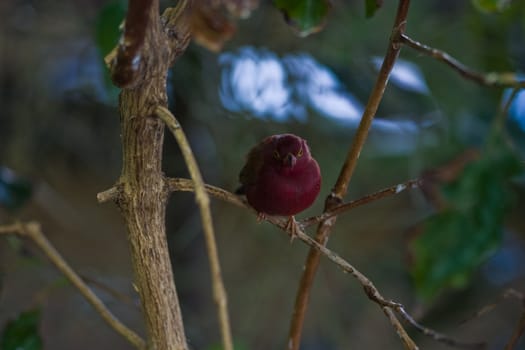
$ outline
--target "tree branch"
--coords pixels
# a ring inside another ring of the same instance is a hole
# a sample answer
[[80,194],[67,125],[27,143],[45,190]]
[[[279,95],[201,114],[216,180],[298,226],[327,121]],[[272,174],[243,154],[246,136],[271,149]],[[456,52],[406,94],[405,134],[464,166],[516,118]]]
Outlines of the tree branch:
[[122,88],[119,98],[119,105],[123,159],[121,175],[115,188],[98,195],[99,201],[113,199],[118,206],[126,223],[134,273],[135,284],[140,297],[147,333],[147,346],[155,350],[184,350],[188,349],[168,248],[165,229],[166,204],[168,196],[162,170],[162,153],[164,137],[164,123],[153,114],[158,105],[167,105],[166,80],[168,70],[174,61],[187,47],[190,37],[188,14],[189,1],[180,0],[175,8],[166,10],[162,18],[159,14],[159,0],[130,0],[124,35],[117,49],[116,58],[111,68],[114,82]]
[[210,264],[214,298],[218,311],[218,315],[224,350],[233,350],[233,344],[227,306],[227,296],[222,278],[218,253],[213,226],[209,200],[199,168],[188,141],[179,123],[170,111],[166,107],[158,106],[155,111],[157,116],[165,123],[175,138],[180,148],[193,181],[195,188],[195,197],[200,210]]
[[416,321],[406,311],[403,306],[400,305],[394,308],[397,313],[407,322],[416,329],[423,334],[430,337],[436,341],[447,345],[453,347],[467,349],[483,349],[487,346],[485,342],[468,343],[460,341],[435,331],[420,324]]
[[[446,336],[425,327],[416,322],[405,310],[404,305],[384,298],[373,284],[368,278],[349,263],[331,250],[320,244],[304,233],[303,228],[300,222],[297,229],[297,237],[312,248],[318,251],[332,262],[341,268],[345,272],[351,274],[362,285],[366,295],[374,302],[378,304],[386,315],[402,341],[406,349],[413,350],[418,349],[414,342],[408,335],[393,312],[397,314],[403,319],[415,328],[424,334],[431,337],[437,341],[453,346],[474,349],[480,348],[484,345],[481,343],[465,343]],[[233,204],[251,211],[255,215],[259,214],[238,196],[221,188],[205,184],[205,188],[208,194],[223,201]],[[192,180],[180,178],[168,178],[166,180],[169,191],[195,191],[195,186]],[[289,234],[287,227],[287,219],[275,216],[265,216],[265,220],[277,227],[281,229],[284,233]],[[397,194],[401,192],[401,188],[412,188],[419,180],[411,180],[401,184],[397,185],[381,191],[376,192],[377,194],[385,192],[392,188],[398,188]],[[358,205],[350,206],[346,204],[359,203],[359,206],[368,203],[372,200],[382,198],[381,196],[374,197],[373,194],[362,198],[373,199],[366,201],[362,200],[358,200],[344,204],[340,207],[346,206],[347,210],[357,207]]]
[[511,93],[505,101],[505,94],[503,94],[502,101],[500,108],[493,122],[492,129],[498,132],[502,130],[505,124],[505,121],[512,103],[522,88],[518,87],[513,88]]
[[[355,200],[347,202],[335,207],[331,210],[317,216],[313,216],[299,221],[298,225],[304,229],[314,224],[358,207],[389,196],[398,194],[408,189],[419,188],[423,181],[419,179],[413,179],[378,191]],[[223,189],[212,185],[204,184],[205,189],[208,194],[221,200],[252,211],[257,214],[257,212],[250,206],[241,197]],[[191,192],[195,191],[195,186],[192,180],[181,178],[168,178],[167,181],[168,190],[172,192],[175,191],[187,191]],[[108,193],[112,193],[118,190],[114,187],[106,191],[99,193],[98,197],[104,197]],[[279,222],[280,217],[273,217]],[[285,224],[286,220],[281,220]]]
[[517,345],[519,340],[524,333],[525,331],[525,310],[523,310],[520,319],[511,337],[505,347],[504,350],[511,350],[515,349],[516,345]]
[[132,330],[128,328],[109,311],[102,301],[97,296],[84,282],[69,265],[60,254],[48,240],[42,232],[39,224],[35,222],[24,223],[19,223],[8,225],[0,226],[0,234],[14,234],[31,239],[43,252],[50,260],[60,272],[62,272],[71,284],[77,288],[84,297],[94,308],[108,325],[132,344],[135,348],[145,350],[147,345],[144,340]]
[[516,75],[512,73],[491,73],[485,74],[474,71],[447,53],[441,50],[433,48],[410,38],[407,34],[402,33],[399,37],[399,42],[426,55],[430,56],[446,64],[466,79],[473,81],[479,84],[494,87],[508,87],[521,88],[525,87],[525,80],[520,80],[516,79]]
[[99,203],[103,203],[107,202],[111,200],[115,200],[119,198],[121,190],[119,185],[112,187],[109,189],[98,193],[97,195],[97,199]]
[[404,348],[407,350],[418,350],[419,348],[410,337],[402,325],[397,318],[392,309],[386,306],[381,306],[383,311],[388,318],[395,330],[398,335],[403,342]]
[[[237,206],[253,210],[251,211],[256,212],[247,203],[241,199],[241,197],[221,188],[212,185],[204,184],[206,190],[208,194],[223,201],[228,202]],[[167,178],[166,180],[169,192],[181,191],[186,192],[195,192],[195,183],[191,180],[183,178]]]
[[[393,29],[387,50],[375,84],[369,98],[351,146],[336,183],[331,193],[325,201],[325,212],[330,210],[339,204],[346,193],[362,149],[367,138],[368,132],[381,100],[388,82],[389,75],[399,54],[400,45],[396,42],[405,29],[410,0],[400,0],[394,22]],[[319,263],[319,252],[312,248],[308,255],[297,293],[289,333],[289,350],[299,350],[301,335],[307,309],[309,297]],[[319,223],[315,239],[322,245],[326,244],[330,233],[336,221],[337,216],[333,216]]]
[[355,200],[344,203],[335,207],[330,210],[326,211],[321,215],[310,217],[300,221],[300,223],[304,228],[320,222],[327,220],[344,212],[379,199],[398,194],[408,189],[418,188],[422,184],[422,180],[418,179],[414,179],[390,187],[365,196]]

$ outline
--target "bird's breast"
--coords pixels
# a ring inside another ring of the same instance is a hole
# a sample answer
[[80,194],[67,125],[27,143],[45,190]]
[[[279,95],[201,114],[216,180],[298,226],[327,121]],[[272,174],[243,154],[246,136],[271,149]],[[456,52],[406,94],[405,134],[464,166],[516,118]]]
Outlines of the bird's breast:
[[278,172],[271,168],[262,170],[259,175],[256,182],[248,187],[246,192],[248,203],[258,211],[271,215],[289,216],[297,214],[310,206],[318,195],[320,190],[321,180],[319,169],[315,161],[307,166],[295,171],[282,172]]

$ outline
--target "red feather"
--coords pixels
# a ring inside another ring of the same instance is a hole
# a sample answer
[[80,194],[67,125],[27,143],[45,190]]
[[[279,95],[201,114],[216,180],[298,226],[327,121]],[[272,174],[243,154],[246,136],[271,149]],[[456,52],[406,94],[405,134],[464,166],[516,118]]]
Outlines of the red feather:
[[239,175],[242,191],[246,196],[249,204],[258,212],[270,215],[291,216],[303,211],[311,205],[319,194],[321,183],[320,169],[315,159],[311,157],[310,151],[305,140],[293,134],[284,134],[267,137],[251,149],[247,156],[247,161]]

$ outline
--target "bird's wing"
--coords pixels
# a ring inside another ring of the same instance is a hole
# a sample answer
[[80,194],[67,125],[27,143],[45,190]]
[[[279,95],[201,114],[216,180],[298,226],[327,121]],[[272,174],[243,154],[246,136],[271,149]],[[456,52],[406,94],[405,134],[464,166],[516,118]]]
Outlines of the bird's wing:
[[243,187],[255,183],[256,181],[261,168],[264,163],[264,154],[266,153],[267,149],[273,141],[273,137],[271,136],[266,138],[258,144],[252,148],[246,157],[246,163],[242,169],[239,175],[239,179]]

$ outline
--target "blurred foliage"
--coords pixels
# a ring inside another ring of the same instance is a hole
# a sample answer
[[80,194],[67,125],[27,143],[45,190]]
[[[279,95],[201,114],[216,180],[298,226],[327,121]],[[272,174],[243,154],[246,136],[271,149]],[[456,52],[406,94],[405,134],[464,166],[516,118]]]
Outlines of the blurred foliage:
[[507,9],[510,5],[512,1],[513,0],[472,0],[473,3],[476,8],[483,12],[492,13],[497,12],[501,12]]
[[[95,26],[95,39],[102,61],[106,55],[110,53],[113,48],[117,45],[121,32],[120,26],[124,20],[127,7],[127,0],[114,0],[107,3],[100,11],[97,18]],[[103,70],[104,74],[103,78],[108,95],[111,100],[115,101],[120,90],[112,83],[109,71],[106,66]]]
[[278,9],[282,11],[286,21],[288,23],[303,37],[321,30],[331,7],[329,0],[274,0],[274,4]]
[[100,11],[95,26],[95,37],[97,45],[103,55],[107,55],[116,45],[121,34],[120,25],[124,21],[127,5],[127,1],[123,0],[115,0],[108,2]]
[[38,332],[38,325],[40,321],[40,310],[32,310],[20,314],[17,319],[8,322],[3,332],[0,342],[0,349],[5,350],[38,350],[43,348],[41,337]]
[[509,185],[511,178],[519,173],[522,167],[519,160],[499,135],[492,139],[478,160],[469,164],[458,179],[443,187],[443,192],[447,205],[445,209],[427,219],[423,225],[423,231],[411,242],[412,258],[411,271],[417,291],[423,298],[429,300],[446,287],[464,287],[475,270],[502,242],[502,224],[514,197]]
[[0,166],[0,206],[11,211],[21,208],[31,197],[33,190],[32,185],[29,181],[18,176],[10,169]]
[[365,11],[366,17],[372,17],[376,12],[383,4],[383,0],[365,0]]

